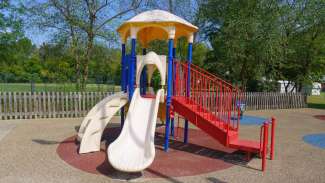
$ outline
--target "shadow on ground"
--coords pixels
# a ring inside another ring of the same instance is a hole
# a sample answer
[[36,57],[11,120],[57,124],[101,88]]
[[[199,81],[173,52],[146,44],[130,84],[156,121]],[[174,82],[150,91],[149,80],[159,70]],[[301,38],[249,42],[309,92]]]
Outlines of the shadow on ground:
[[[246,158],[246,154],[242,152],[238,151],[231,153],[226,152],[219,150],[214,149],[198,144],[191,143],[185,144],[181,141],[176,139],[171,139],[169,147],[172,150],[180,151],[210,158],[220,160],[224,162],[256,170],[256,169],[247,165],[249,162]],[[106,129],[104,133],[102,138],[103,142],[101,151],[105,152],[105,159],[103,156],[103,161],[101,161],[95,166],[98,173],[102,174],[116,180],[134,180],[142,177],[145,172],[131,173],[126,173],[115,170],[109,163],[107,158],[106,151],[108,145],[116,139],[120,133],[119,125],[113,124],[108,124],[109,128]],[[146,172],[174,183],[179,183],[182,182],[173,177],[156,170],[149,168],[145,170]],[[54,145],[62,143],[77,143],[72,139],[62,142],[55,141],[53,140],[37,139],[33,139],[32,141],[39,144],[44,145]],[[163,151],[164,139],[164,133],[157,131],[155,137],[155,144],[158,151]],[[206,181],[212,182],[223,183],[223,182],[213,177],[208,177]],[[75,129],[77,130],[80,126],[76,126]]]
[[207,178],[206,178],[209,182],[214,183],[226,183],[228,182],[222,181],[214,177],[209,177]]
[[[247,161],[246,155],[244,152],[238,151],[231,153],[220,151],[203,146],[196,144],[191,143],[185,144],[181,141],[175,140],[170,140],[169,148],[173,150],[181,151],[198,155],[210,158],[221,160],[227,163],[231,163],[231,164],[248,168],[258,170],[258,169],[248,166],[249,161]],[[130,180],[140,178],[142,175],[142,173],[137,173],[133,174],[120,172],[114,169],[108,162],[107,155],[102,164],[97,167],[97,171],[104,175],[105,175],[113,179],[126,180]],[[175,178],[154,170],[149,167],[145,170],[148,172],[155,175],[156,177],[163,178],[171,182],[176,183],[182,183]],[[155,141],[156,149],[163,151],[164,137],[164,133],[156,132]],[[119,133],[119,129],[115,129],[113,134],[111,130],[110,133],[105,133],[103,139],[107,139],[106,147],[117,138]],[[206,178],[209,182],[224,183],[224,182],[217,179],[213,177]]]
[[[175,140],[171,140],[169,146],[169,148],[194,154],[207,157],[210,158],[222,160],[222,161],[236,165],[257,170],[256,168],[250,167],[247,165],[250,161],[247,161],[246,155],[244,152],[240,151],[236,151],[232,153],[224,152],[225,151],[220,151],[210,148],[196,144],[190,143],[185,144],[181,141]],[[155,141],[156,149],[158,149],[163,150],[164,140],[164,134],[162,133],[156,132]]]

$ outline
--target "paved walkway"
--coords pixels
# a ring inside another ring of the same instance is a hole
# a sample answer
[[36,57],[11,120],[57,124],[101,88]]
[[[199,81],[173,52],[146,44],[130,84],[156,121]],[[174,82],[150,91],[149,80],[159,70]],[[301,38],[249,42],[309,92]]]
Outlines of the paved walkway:
[[10,133],[19,122],[20,121],[0,121],[0,141],[9,133]]
[[[212,183],[221,182],[324,182],[325,178],[325,150],[313,146],[305,143],[302,139],[306,134],[321,133],[325,133],[325,122],[312,116],[324,114],[325,110],[307,109],[293,109],[291,110],[251,111],[244,114],[269,117],[267,116],[275,116],[278,120],[276,138],[275,161],[268,161],[266,173],[259,172],[261,162],[259,158],[254,158],[246,165],[238,165],[234,162],[235,165],[230,168],[201,175],[175,178],[173,177],[153,178],[131,177],[118,177],[115,179],[101,175],[96,175],[82,171],[73,167],[61,160],[56,151],[58,144],[68,137],[73,136],[82,119],[49,119],[0,121],[0,182],[40,182],[80,183],[97,182],[113,182],[126,179],[133,182],[171,182],[175,183],[186,182],[208,182]],[[253,125],[249,126],[244,125],[240,127],[240,136],[246,138],[259,139],[259,128]]]

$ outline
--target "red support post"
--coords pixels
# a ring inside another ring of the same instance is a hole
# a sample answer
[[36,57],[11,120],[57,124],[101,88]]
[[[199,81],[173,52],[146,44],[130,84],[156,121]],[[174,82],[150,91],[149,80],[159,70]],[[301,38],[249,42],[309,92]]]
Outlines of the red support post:
[[274,158],[274,151],[275,135],[276,120],[273,116],[272,118],[272,121],[271,126],[272,124],[271,129],[271,144],[270,155],[270,159],[273,160]]
[[264,124],[264,128],[263,137],[262,158],[262,170],[264,173],[266,166],[266,158],[267,154],[268,138],[268,128],[269,124],[267,122],[265,123]]

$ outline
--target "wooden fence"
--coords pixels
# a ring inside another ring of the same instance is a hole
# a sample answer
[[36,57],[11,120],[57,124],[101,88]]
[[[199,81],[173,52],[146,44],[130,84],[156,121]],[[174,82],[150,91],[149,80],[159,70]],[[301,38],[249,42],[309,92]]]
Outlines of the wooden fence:
[[[30,92],[0,92],[0,119],[20,119],[43,118],[60,118],[83,117],[95,104],[106,96],[113,94],[113,92],[39,92],[32,93]],[[271,93],[245,92],[243,97],[243,101],[246,105],[247,110],[277,109],[292,108],[301,108],[306,107],[306,95],[299,93]]]
[[307,107],[307,95],[302,93],[289,93],[267,92],[245,92],[247,93],[243,93],[243,101],[246,105],[246,110],[253,110],[274,109],[283,109],[298,108],[302,108]]
[[111,94],[114,92],[47,92],[33,92],[35,93],[27,92],[0,92],[0,119],[20,119],[43,118],[60,118],[83,117],[95,104],[106,96]]

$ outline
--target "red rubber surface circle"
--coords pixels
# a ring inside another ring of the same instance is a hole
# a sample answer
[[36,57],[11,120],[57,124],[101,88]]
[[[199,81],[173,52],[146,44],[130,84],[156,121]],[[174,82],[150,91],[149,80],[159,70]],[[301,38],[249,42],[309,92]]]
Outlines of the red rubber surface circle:
[[[195,130],[193,129],[189,130],[189,144],[183,144],[181,134],[183,134],[183,129],[175,129],[177,135],[180,135],[174,140],[171,139],[169,153],[163,152],[164,130],[163,126],[157,129],[155,140],[156,148],[156,155],[153,164],[143,172],[144,177],[160,177],[165,178],[185,176],[190,176],[222,170],[233,166],[233,164],[229,162],[227,156],[235,150],[226,148],[200,130]],[[110,177],[114,177],[119,173],[110,166],[107,157],[106,152],[108,144],[118,137],[119,132],[119,128],[107,128],[104,133],[103,138],[109,141],[102,143],[102,147],[100,152],[89,153],[80,155],[77,153],[79,145],[75,143],[75,136],[69,137],[59,144],[57,151],[60,158],[70,165],[80,170],[95,174],[102,174]]]
[[325,115],[315,115],[314,117],[321,120],[325,120]]

